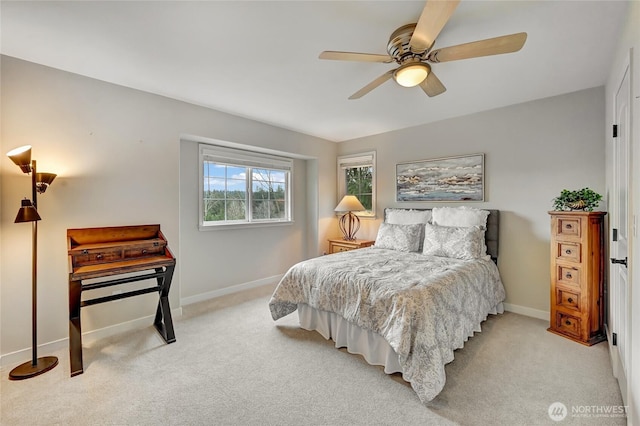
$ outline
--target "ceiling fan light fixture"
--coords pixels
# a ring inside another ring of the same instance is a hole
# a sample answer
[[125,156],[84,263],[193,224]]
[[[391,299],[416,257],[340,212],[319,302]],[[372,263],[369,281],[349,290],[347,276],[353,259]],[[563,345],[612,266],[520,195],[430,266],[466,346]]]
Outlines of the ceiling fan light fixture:
[[419,62],[415,63],[411,63],[403,65],[396,70],[394,74],[394,78],[397,83],[404,87],[413,87],[418,85],[426,79],[430,71],[430,67],[424,63]]

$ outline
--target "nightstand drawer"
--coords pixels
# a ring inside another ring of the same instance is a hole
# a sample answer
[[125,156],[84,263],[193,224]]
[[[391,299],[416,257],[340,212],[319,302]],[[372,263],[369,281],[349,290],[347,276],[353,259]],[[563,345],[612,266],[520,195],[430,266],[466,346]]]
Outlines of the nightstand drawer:
[[580,311],[580,292],[565,289],[556,287],[556,305],[569,309]]
[[581,282],[581,272],[582,274],[581,268],[570,266],[560,265],[556,265],[556,282],[562,284],[566,285],[573,286],[580,288]]
[[561,312],[556,312],[556,320],[555,329],[563,333],[579,338],[581,334],[581,319]]
[[358,248],[359,247],[350,246],[334,243],[335,244],[331,244],[331,248],[330,252],[333,253],[348,251],[353,250]]
[[565,242],[557,242],[557,250],[556,257],[561,260],[579,263],[581,262],[581,243]]
[[354,240],[350,241],[341,239],[329,239],[329,254],[353,250],[368,247],[374,244],[375,241],[371,240]]

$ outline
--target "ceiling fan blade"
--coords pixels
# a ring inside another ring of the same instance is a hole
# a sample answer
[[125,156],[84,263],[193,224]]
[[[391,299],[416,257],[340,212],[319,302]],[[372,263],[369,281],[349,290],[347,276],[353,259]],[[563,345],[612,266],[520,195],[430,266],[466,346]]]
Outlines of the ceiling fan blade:
[[423,52],[432,47],[437,37],[454,12],[460,1],[460,0],[445,1],[431,0],[426,2],[425,6],[417,23],[410,41],[411,50],[415,53]]
[[351,52],[329,51],[325,51],[319,54],[319,59],[335,60],[354,61],[371,62],[390,63],[394,60],[388,55],[377,54],[359,53]]
[[447,90],[445,87],[433,72],[430,72],[427,77],[420,85],[420,86],[429,97],[433,97],[443,93]]
[[385,73],[368,84],[361,89],[356,92],[347,99],[351,100],[360,98],[379,86],[388,80],[392,77],[395,70],[390,70]]
[[444,62],[486,56],[510,53],[518,51],[523,47],[527,37],[527,33],[523,32],[514,34],[488,39],[453,46],[434,50],[428,54],[427,59],[432,62]]

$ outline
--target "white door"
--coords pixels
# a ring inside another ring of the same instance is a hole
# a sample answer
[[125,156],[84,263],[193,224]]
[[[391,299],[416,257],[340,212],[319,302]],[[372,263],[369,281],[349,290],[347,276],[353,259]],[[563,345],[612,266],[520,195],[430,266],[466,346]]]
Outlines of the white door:
[[615,97],[614,121],[617,127],[617,135],[614,139],[613,158],[613,190],[611,196],[611,243],[610,252],[612,256],[610,268],[610,302],[609,323],[611,327],[611,341],[614,375],[617,377],[625,405],[627,397],[626,393],[628,373],[628,271],[627,267],[629,232],[629,199],[628,195],[630,147],[629,140],[629,103],[630,97],[629,68],[627,67]]

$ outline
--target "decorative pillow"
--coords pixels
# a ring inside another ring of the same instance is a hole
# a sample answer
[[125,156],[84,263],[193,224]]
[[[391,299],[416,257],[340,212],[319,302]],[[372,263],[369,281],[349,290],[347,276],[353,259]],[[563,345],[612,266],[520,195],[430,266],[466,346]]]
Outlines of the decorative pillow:
[[405,252],[415,252],[419,250],[420,240],[422,234],[423,224],[412,224],[404,225],[384,223],[381,224],[373,247],[377,248],[390,249]]
[[429,210],[386,209],[386,215],[385,222],[392,224],[407,224],[428,223],[431,219],[431,211]]
[[481,226],[459,227],[451,227],[426,224],[424,229],[425,235],[423,247],[423,254],[436,256],[453,258],[465,260],[469,260],[483,257],[486,253],[484,241],[484,230]]
[[[389,208],[385,210],[386,215],[385,220],[386,223],[395,224],[420,224],[429,223],[432,215],[430,210],[395,209]],[[424,233],[421,227],[419,239],[419,246],[417,251],[422,251],[423,245]]]
[[437,225],[444,226],[462,227],[479,226],[485,228],[489,211],[463,206],[453,208],[449,207],[434,207],[432,210],[432,223]]

